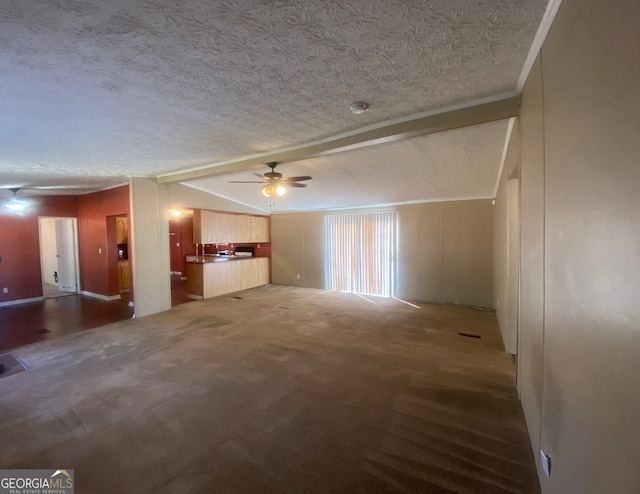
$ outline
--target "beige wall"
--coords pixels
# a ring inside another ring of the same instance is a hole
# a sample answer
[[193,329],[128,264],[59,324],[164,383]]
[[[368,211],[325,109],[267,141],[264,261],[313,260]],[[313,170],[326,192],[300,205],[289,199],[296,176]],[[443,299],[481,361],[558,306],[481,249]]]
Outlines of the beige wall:
[[324,289],[324,212],[309,212],[307,213],[295,213],[272,215],[272,283],[277,284]]
[[521,228],[520,247],[520,302],[518,348],[518,387],[535,458],[539,467],[540,433],[542,414],[543,372],[544,362],[543,350],[544,302],[544,130],[542,104],[542,72],[539,58],[532,69],[522,95],[519,121],[520,153],[520,224]]
[[494,282],[493,305],[496,309],[496,314],[506,352],[513,354],[517,354],[517,326],[518,322],[517,311],[518,287],[518,249],[519,227],[518,223],[519,155],[519,124],[515,118],[508,145],[504,163],[495,200],[494,215],[494,270],[493,274]]
[[130,264],[132,268],[135,294],[135,316],[139,317],[171,309],[169,250],[168,206],[168,186],[157,184],[155,180],[150,178],[130,178],[131,229],[130,236],[131,252]]
[[[439,301],[493,307],[493,207],[490,200],[473,200],[441,203],[442,211],[441,250],[441,292]],[[420,260],[408,259],[408,269]],[[422,239],[413,239],[419,242]]]
[[[493,211],[490,199],[407,205],[398,206],[399,265],[398,269],[399,291],[398,296],[403,299],[439,302],[458,302],[463,304],[492,306],[493,238]],[[280,214],[272,216],[272,243],[273,283],[324,289],[324,212]]]
[[200,190],[180,184],[171,184],[167,186],[168,188],[168,196],[169,208],[181,209],[204,209],[235,212],[258,214],[264,215],[270,213],[204,192]]
[[640,492],[640,317],[640,193],[640,100],[636,93],[640,83],[640,33],[637,22],[640,17],[640,3],[628,0],[611,3],[600,0],[564,0],[525,87],[520,120],[521,152],[521,281],[519,390],[537,462],[539,447],[550,454],[553,468],[549,479],[539,470],[544,494],[627,494]]

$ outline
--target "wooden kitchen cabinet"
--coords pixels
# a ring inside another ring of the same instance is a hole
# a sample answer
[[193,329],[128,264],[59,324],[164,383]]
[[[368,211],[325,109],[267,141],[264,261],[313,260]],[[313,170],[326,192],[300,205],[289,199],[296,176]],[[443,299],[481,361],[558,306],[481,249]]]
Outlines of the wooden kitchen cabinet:
[[223,262],[187,263],[187,288],[189,295],[205,299],[234,292],[268,284],[270,271],[270,258],[253,258],[231,260]]
[[128,261],[121,261],[118,263],[119,275],[119,291],[125,291],[130,288],[129,277],[129,265]]
[[204,210],[194,210],[193,222],[194,242],[199,244],[262,243],[270,243],[269,232],[269,218],[265,217],[240,214],[233,214]]
[[217,239],[216,235],[220,235],[220,231],[216,232],[218,226],[216,220],[216,213],[212,211],[195,209],[193,213],[193,239],[194,243],[202,244],[221,243],[221,241]]

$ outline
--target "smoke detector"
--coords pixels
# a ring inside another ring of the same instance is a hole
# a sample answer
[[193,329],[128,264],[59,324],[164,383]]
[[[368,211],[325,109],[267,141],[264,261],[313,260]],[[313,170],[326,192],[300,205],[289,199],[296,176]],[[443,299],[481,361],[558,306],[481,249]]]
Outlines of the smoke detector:
[[364,113],[365,111],[369,109],[370,105],[368,103],[364,102],[356,102],[352,104],[351,104],[349,108],[350,108],[351,112],[356,115]]

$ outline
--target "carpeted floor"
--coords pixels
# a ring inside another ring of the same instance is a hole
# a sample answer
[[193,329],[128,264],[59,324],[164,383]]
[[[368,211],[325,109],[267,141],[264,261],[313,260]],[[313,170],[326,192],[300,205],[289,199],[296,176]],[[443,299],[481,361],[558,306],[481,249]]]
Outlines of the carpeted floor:
[[[503,352],[494,314],[450,305],[423,305],[418,309],[398,301],[375,300],[375,304],[354,295],[291,287],[267,286],[211,300],[180,305],[169,311],[23,347],[13,351],[30,370],[0,380],[0,468],[74,468],[78,493],[539,493],[531,450],[515,388],[511,357]],[[477,339],[458,335],[461,331],[482,337]]]

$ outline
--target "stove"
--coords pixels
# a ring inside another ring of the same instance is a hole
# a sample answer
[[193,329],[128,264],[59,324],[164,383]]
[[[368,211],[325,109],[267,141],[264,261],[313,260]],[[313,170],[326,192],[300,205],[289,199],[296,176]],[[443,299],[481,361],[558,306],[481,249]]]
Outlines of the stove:
[[247,247],[239,246],[235,248],[235,256],[238,257],[252,257],[254,252],[254,248],[252,247]]

